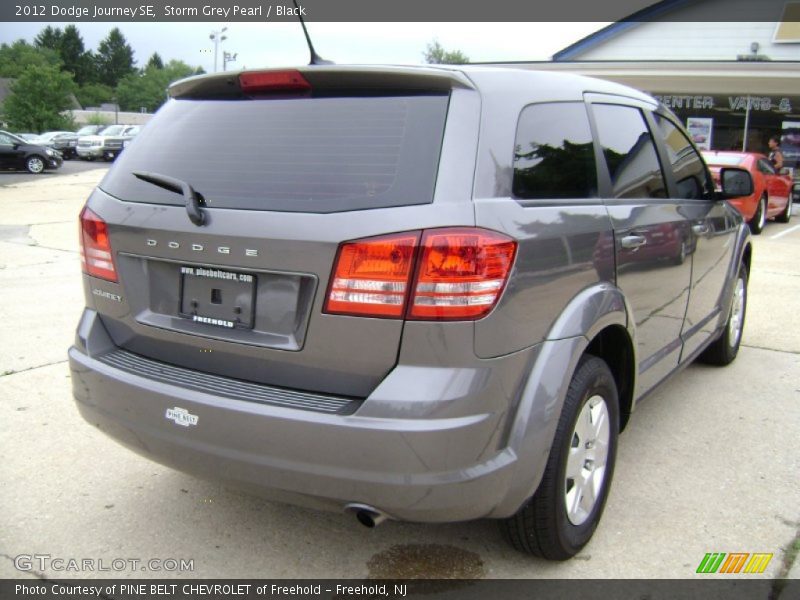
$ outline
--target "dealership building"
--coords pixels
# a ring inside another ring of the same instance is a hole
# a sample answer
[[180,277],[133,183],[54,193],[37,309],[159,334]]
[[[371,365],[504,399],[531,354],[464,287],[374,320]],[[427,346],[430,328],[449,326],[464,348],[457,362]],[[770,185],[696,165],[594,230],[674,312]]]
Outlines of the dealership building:
[[767,141],[771,135],[782,135],[782,147],[788,164],[800,166],[800,1],[747,0],[751,6],[758,5],[765,20],[754,22],[707,21],[709,13],[724,18],[742,0],[713,0],[702,2],[674,1],[660,2],[646,20],[617,22],[557,52],[551,62],[513,63],[514,67],[572,72],[619,82],[649,92],[675,112],[688,128],[700,148],[768,152]]

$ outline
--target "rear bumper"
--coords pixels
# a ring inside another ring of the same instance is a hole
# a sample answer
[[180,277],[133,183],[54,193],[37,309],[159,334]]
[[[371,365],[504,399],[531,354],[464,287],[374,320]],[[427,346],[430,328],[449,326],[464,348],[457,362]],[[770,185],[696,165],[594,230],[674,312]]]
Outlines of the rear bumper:
[[[79,329],[78,342],[69,352],[74,398],[83,417],[122,444],[147,457],[177,469],[226,482],[278,500],[338,511],[352,502],[370,505],[401,521],[447,522],[497,516],[496,508],[504,504],[517,476],[517,453],[504,443],[513,406],[503,409],[497,398],[517,389],[521,394],[536,348],[486,362],[483,369],[439,368],[406,372],[399,366],[386,378],[400,377],[410,396],[399,401],[376,397],[397,386],[381,386],[351,415],[327,414],[223,397],[125,371],[96,358],[106,346],[102,322],[93,311],[87,309]],[[197,418],[195,425],[182,425],[166,417],[178,408]],[[438,403],[414,397],[415,389],[441,389]],[[473,407],[470,414],[453,414],[453,406]],[[392,418],[380,416],[380,407],[391,406]],[[396,416],[404,414],[401,402],[408,404],[407,418]],[[413,384],[420,377],[426,381],[425,386]],[[420,405],[430,406],[423,418]],[[537,473],[524,474],[533,480]]]

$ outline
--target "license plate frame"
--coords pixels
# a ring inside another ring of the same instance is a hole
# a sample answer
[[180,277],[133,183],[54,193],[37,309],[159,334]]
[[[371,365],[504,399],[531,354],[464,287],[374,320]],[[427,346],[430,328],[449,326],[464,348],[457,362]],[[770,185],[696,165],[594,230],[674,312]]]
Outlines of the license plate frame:
[[257,275],[212,267],[190,266],[180,266],[180,316],[190,319],[198,323],[226,329],[253,329],[254,323],[257,280]]

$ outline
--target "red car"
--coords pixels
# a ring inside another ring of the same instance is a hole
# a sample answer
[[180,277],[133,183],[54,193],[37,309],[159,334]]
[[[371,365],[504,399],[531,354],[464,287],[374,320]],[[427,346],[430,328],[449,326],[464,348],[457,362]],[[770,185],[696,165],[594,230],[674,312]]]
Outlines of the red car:
[[715,186],[719,187],[719,172],[722,167],[738,167],[748,169],[753,178],[754,188],[753,194],[729,200],[732,205],[738,209],[748,223],[753,234],[760,234],[768,218],[773,218],[782,223],[790,222],[792,207],[791,199],[792,187],[792,178],[788,175],[778,174],[767,157],[763,154],[746,152],[709,151],[703,153],[715,182]]

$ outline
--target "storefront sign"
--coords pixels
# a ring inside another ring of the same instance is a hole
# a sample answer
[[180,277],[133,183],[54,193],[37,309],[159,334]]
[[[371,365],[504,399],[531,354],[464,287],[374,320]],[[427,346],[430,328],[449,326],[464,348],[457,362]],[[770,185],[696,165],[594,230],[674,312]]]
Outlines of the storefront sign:
[[791,103],[789,98],[781,98],[775,99],[770,97],[744,96],[732,97],[728,96],[728,106],[731,110],[742,111],[747,110],[748,104],[751,111],[771,111],[774,109],[780,112],[791,112],[792,108]]
[[654,95],[655,99],[662,103],[668,108],[672,109],[717,110],[745,112],[748,108],[752,111],[790,113],[792,109],[791,99],[787,97],[751,96],[746,95],[738,96],[717,97],[709,95]]
[[714,96],[688,95],[654,95],[655,99],[664,104],[667,108],[676,109],[714,109]]

